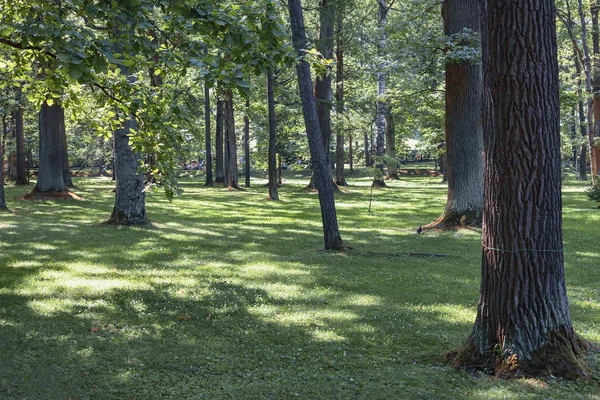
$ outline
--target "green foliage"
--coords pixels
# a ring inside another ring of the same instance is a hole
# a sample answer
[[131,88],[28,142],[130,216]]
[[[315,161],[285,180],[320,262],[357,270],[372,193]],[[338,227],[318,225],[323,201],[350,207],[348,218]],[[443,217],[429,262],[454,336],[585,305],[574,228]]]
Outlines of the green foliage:
[[600,185],[598,184],[597,184],[585,190],[585,192],[588,198],[593,201],[600,202]]

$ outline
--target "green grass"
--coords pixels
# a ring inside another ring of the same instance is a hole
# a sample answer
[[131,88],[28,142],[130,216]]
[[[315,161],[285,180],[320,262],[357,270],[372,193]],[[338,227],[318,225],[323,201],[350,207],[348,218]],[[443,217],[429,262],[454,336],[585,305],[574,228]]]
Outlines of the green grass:
[[[478,298],[481,256],[480,231],[472,230],[415,235],[415,228],[434,220],[444,207],[445,189],[439,178],[411,177],[390,184],[391,188],[375,191],[371,213],[367,213],[370,182],[364,175],[350,176],[348,192],[335,195],[342,237],[354,250],[343,254],[324,252],[317,196],[303,190],[307,177],[288,172],[279,202],[266,201],[265,180],[255,179],[251,190],[227,192],[220,187],[204,189],[202,177],[192,176],[183,179],[184,195],[171,203],[158,193],[149,196],[147,207],[152,228],[125,228],[99,225],[110,215],[113,203],[112,182],[105,178],[77,178],[77,191],[86,201],[19,202],[30,188],[6,187],[7,201],[15,214],[0,214],[0,399],[259,399],[600,399],[600,377],[595,374],[589,382],[556,379],[503,381],[454,371],[444,360],[444,354],[460,345],[470,333]],[[567,284],[575,329],[588,339],[600,342],[600,213],[584,195],[584,184],[568,180],[564,189],[564,227]],[[401,252],[444,253],[444,258],[403,256]]]

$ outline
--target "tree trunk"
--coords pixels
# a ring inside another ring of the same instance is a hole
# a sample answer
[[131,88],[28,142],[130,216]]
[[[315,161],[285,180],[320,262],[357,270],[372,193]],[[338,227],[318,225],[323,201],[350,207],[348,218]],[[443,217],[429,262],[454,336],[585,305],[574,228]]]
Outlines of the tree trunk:
[[248,97],[245,104],[246,112],[244,118],[244,161],[245,183],[245,187],[250,187],[250,176],[251,172],[250,163],[250,153],[249,120],[249,116],[248,114],[250,110],[250,103]]
[[367,131],[365,131],[364,134],[364,145],[365,161],[365,165],[366,167],[370,167],[372,165],[372,161],[370,155],[369,137]]
[[28,177],[26,173],[26,168],[25,145],[23,113],[23,108],[20,102],[22,97],[20,87],[17,90],[17,96],[18,108],[14,113],[16,140],[16,170],[17,174],[16,179],[16,185],[28,185]]
[[[381,178],[373,180],[373,186],[378,187],[387,187],[383,178],[384,174],[384,165],[383,158],[385,155],[385,142],[387,106],[385,101],[386,87],[386,74],[385,70],[387,66],[385,62],[381,61],[378,67],[377,76],[377,91],[376,118],[375,122],[376,126],[376,142],[375,155],[379,158],[376,162],[381,174]],[[378,46],[378,55],[381,59],[385,56],[387,40],[387,33],[386,29],[387,23],[387,14],[389,10],[386,4],[386,0],[378,0],[378,21],[377,25],[379,33]]]
[[323,225],[324,241],[325,250],[339,250],[345,248],[339,231],[333,193],[331,172],[325,156],[325,150],[320,130],[312,84],[310,66],[304,58],[307,47],[302,9],[300,0],[288,0],[293,43],[296,52],[301,60],[296,65],[299,89],[313,167],[317,185]]
[[[584,105],[582,97],[582,86],[581,75],[582,69],[577,52],[574,57],[574,61],[578,78],[577,82],[578,86],[578,99],[579,97],[578,105],[579,125],[581,138],[587,140],[588,135],[587,130],[586,118],[584,110]],[[579,150],[578,171],[579,169],[578,179],[582,181],[587,181],[587,146],[582,142]]]
[[571,153],[573,168],[574,172],[577,174],[578,170],[578,149],[575,143],[577,139],[578,134],[577,133],[577,122],[576,109],[574,106],[571,113],[571,123],[570,125],[572,146],[571,147]]
[[399,179],[395,140],[395,126],[394,117],[392,111],[388,110],[386,114],[386,122],[385,126],[386,138],[387,148],[386,146],[387,166],[387,174],[386,179]]
[[477,316],[469,343],[454,360],[457,366],[495,367],[498,375],[527,375],[586,376],[579,357],[583,354],[583,342],[574,333],[569,312],[564,273],[561,209],[560,137],[557,53],[554,0],[535,0],[519,3],[518,8],[512,0],[488,1],[483,20],[484,119],[485,201],[482,238],[482,278]]
[[114,168],[116,172],[116,196],[114,208],[111,216],[106,223],[120,225],[144,225],[148,223],[146,216],[145,201],[145,183],[144,174],[138,171],[138,162],[140,155],[134,153],[129,143],[129,137],[131,129],[136,129],[136,121],[132,117],[123,123],[123,126],[114,132],[115,164]]
[[63,162],[64,156],[64,137],[62,134],[64,131],[64,111],[62,107],[55,102],[51,106],[45,101],[43,102],[39,116],[39,131],[40,135],[39,152],[39,167],[37,183],[32,193],[37,192],[47,193],[50,192],[66,192],[65,175],[63,171],[64,166]]
[[238,182],[237,163],[237,153],[235,127],[233,100],[233,93],[231,89],[227,89],[225,93],[224,108],[225,150],[225,177],[224,186],[232,188],[239,188]]
[[[327,67],[327,72],[322,76],[317,76],[315,82],[315,93],[317,113],[327,164],[331,166],[330,153],[330,146],[332,133],[331,126],[331,111],[333,99],[332,82],[330,67]],[[319,0],[319,39],[316,44],[317,49],[324,59],[329,60],[333,60],[334,36],[335,6],[335,0]],[[317,188],[314,167],[309,188]]]
[[591,141],[592,147],[592,152],[591,173],[593,177],[598,176],[598,169],[600,162],[597,155],[597,146],[594,145],[593,137],[600,137],[600,40],[598,20],[598,10],[599,12],[598,0],[590,0],[590,8],[592,19],[592,38],[593,60],[593,91],[592,106],[594,119],[592,139]]
[[349,146],[348,153],[349,165],[349,169],[352,173],[354,171],[353,158],[353,137],[351,133],[349,131],[348,136],[348,142]]
[[205,139],[206,159],[205,163],[206,173],[206,177],[205,186],[214,186],[213,175],[212,159],[211,136],[211,128],[210,124],[211,120],[210,99],[210,91],[208,85],[208,79],[205,79],[204,84],[204,110],[205,132]]
[[337,186],[348,186],[345,178],[344,163],[345,159],[344,146],[344,130],[343,117],[345,112],[344,93],[344,68],[343,21],[344,13],[343,2],[338,1],[336,17],[337,22],[336,43],[336,113],[338,124],[336,138],[336,165],[335,182]]
[[215,178],[215,183],[225,183],[224,168],[224,164],[223,127],[223,113],[224,109],[223,105],[223,101],[221,97],[220,89],[217,89],[216,123],[215,153],[216,157]]
[[61,105],[60,109],[61,127],[61,133],[62,143],[61,147],[62,157],[62,170],[65,186],[70,187],[74,187],[72,180],[71,174],[69,168],[68,152],[66,136],[65,115],[64,109]]
[[[443,214],[429,226],[441,228],[462,225],[480,226],[483,206],[483,137],[481,115],[482,81],[481,64],[472,61],[464,60],[446,62],[445,119],[446,162],[444,176],[448,183],[447,203]],[[467,28],[475,32],[480,32],[480,11],[479,0],[448,0],[443,3],[442,9],[445,36],[450,36],[458,33]]]
[[[581,36],[581,40],[584,58],[583,59],[584,69],[586,77],[586,90],[589,96],[593,96],[592,75],[591,64],[587,42],[587,28],[586,19],[584,14],[582,0],[578,0],[578,9],[580,18],[582,34]],[[593,148],[593,112],[592,99],[588,97],[587,104],[588,139],[588,146],[590,158],[590,164],[592,168],[591,179],[592,177],[592,184],[595,185],[595,176],[593,172],[593,168],[595,160]]]
[[[5,197],[4,184],[4,158],[0,157],[0,211],[6,211],[7,209]],[[2,156],[3,156],[4,152],[4,147],[3,140],[0,140],[0,156]],[[5,117],[3,121],[5,122]]]
[[274,88],[273,73],[271,68],[267,68],[267,89],[268,111],[269,146],[268,149],[268,177],[269,199],[274,200],[279,200],[278,191],[278,181],[276,159],[276,125],[274,99]]

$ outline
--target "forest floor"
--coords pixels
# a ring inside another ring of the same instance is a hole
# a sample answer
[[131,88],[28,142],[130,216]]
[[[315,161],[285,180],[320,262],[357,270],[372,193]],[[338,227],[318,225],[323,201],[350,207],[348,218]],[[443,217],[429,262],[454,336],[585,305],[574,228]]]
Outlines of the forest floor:
[[[370,180],[363,174],[348,175],[349,187],[335,196],[342,237],[353,250],[342,253],[324,252],[317,194],[305,192],[307,174],[285,171],[279,202],[268,201],[263,173],[247,191],[225,191],[222,187],[206,188],[201,174],[182,178],[183,196],[170,202],[159,192],[148,195],[147,211],[153,225],[147,228],[106,226],[100,223],[109,218],[114,202],[113,181],[104,177],[75,179],[75,192],[86,200],[25,201],[20,199],[33,187],[6,186],[7,203],[14,213],[0,215],[0,399],[482,399],[600,399],[600,371],[588,381],[567,381],[560,379],[518,379],[507,381],[483,374],[473,375],[451,369],[444,355],[460,346],[470,333],[475,317],[480,281],[481,247],[479,230],[429,231],[417,236],[416,228],[435,220],[444,208],[446,193],[440,177],[412,175],[387,183],[390,188],[375,190],[369,214]],[[574,327],[584,338],[600,343],[600,211],[584,195],[585,184],[567,177],[564,186],[564,233],[567,287]],[[444,257],[410,255],[406,253],[436,253]]]

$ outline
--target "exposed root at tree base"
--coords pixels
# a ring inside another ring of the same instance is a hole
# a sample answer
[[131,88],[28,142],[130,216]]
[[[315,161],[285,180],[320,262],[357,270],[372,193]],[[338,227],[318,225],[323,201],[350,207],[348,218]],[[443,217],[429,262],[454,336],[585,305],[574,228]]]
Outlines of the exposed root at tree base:
[[378,179],[380,180],[374,180],[371,186],[374,188],[388,188],[388,187],[383,179]]
[[236,185],[234,186],[228,186],[224,189],[227,191],[231,191],[235,190],[240,191],[246,191],[246,190]]
[[399,173],[394,173],[386,175],[385,180],[399,180],[400,178],[398,174]]
[[482,210],[471,210],[463,213],[457,213],[451,212],[442,214],[437,220],[422,226],[422,229],[442,229],[444,230],[449,229],[466,228],[471,227],[480,228],[482,225]]
[[71,191],[67,189],[63,191],[57,191],[41,192],[36,186],[31,192],[20,199],[21,200],[45,200],[62,199],[85,200],[84,198]]
[[121,226],[131,226],[150,227],[152,226],[151,222],[147,219],[132,219],[118,218],[112,215],[108,220],[102,223],[102,225]]
[[497,351],[490,350],[488,355],[482,355],[471,338],[463,348],[449,352],[446,357],[454,368],[472,373],[481,372],[503,379],[520,378],[537,378],[550,376],[571,379],[590,379],[590,366],[587,360],[590,356],[597,355],[600,351],[598,346],[575,334],[574,343],[565,336],[556,333],[553,338],[542,348],[531,354],[531,360],[519,360],[515,353],[505,358]]

